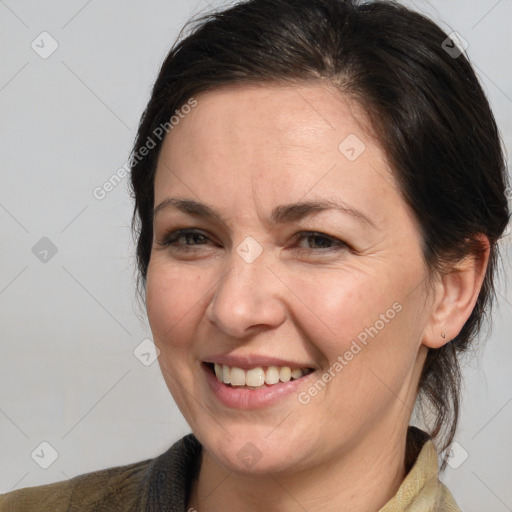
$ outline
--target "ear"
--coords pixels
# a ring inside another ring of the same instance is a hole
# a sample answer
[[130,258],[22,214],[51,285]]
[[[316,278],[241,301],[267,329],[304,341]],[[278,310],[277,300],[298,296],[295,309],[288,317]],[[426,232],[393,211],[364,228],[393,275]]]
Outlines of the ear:
[[430,320],[425,329],[422,340],[422,344],[430,348],[439,348],[456,337],[459,333],[471,314],[476,303],[486,273],[490,250],[490,244],[488,238],[481,233],[477,238],[481,245],[481,250],[466,257],[453,265],[449,273],[441,275],[435,287],[435,293]]

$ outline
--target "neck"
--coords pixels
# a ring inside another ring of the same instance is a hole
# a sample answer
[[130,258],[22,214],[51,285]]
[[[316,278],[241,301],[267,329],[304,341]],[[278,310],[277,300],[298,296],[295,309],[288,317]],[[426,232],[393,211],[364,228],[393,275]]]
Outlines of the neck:
[[342,454],[335,454],[322,464],[300,472],[282,474],[244,475],[231,472],[219,464],[204,450],[200,472],[198,478],[192,485],[189,503],[187,510],[193,509],[203,512],[217,512],[223,510],[243,510],[248,512],[265,510],[269,511],[292,512],[308,510],[364,512],[370,510],[378,510],[395,495],[405,476],[405,431],[395,431],[393,436],[382,437],[382,432],[375,432],[373,436],[365,438],[364,445],[357,445]]

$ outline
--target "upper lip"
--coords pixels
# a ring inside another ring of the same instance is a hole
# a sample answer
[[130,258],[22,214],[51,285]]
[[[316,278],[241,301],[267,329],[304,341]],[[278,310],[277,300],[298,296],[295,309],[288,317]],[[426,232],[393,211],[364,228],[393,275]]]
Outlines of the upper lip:
[[303,363],[284,359],[277,357],[255,354],[243,355],[220,354],[209,356],[204,358],[203,361],[207,363],[215,363],[232,367],[237,367],[243,369],[249,369],[260,366],[267,366],[290,367],[291,369],[306,368],[310,368],[315,369],[315,365],[308,363]]

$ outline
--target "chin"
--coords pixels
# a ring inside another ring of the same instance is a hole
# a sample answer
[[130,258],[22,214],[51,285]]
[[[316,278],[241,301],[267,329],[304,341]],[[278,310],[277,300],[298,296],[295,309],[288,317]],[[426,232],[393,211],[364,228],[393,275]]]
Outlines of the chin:
[[[298,443],[289,435],[279,435],[272,431],[267,425],[259,427],[236,427],[226,428],[226,432],[218,424],[214,431],[210,428],[193,429],[194,433],[213,459],[229,471],[249,475],[286,473],[291,470],[296,471],[303,465],[301,461],[305,459],[305,447],[302,443]],[[302,445],[301,450],[297,449],[298,444]],[[304,468],[308,466],[304,463]]]

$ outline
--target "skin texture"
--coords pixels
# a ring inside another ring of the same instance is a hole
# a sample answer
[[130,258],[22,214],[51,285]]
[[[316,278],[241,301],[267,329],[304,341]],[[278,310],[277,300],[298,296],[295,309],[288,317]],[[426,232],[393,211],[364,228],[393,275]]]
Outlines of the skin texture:
[[[359,106],[326,84],[236,86],[204,92],[196,97],[198,104],[167,136],[160,154],[155,181],[155,207],[169,197],[191,199],[208,204],[222,216],[223,221],[186,214],[172,207],[161,209],[154,218],[154,240],[147,278],[146,296],[148,316],[156,345],[160,350],[159,362],[165,382],[195,435],[205,448],[199,478],[193,485],[189,505],[202,512],[217,510],[345,510],[353,512],[380,509],[396,492],[405,475],[404,461],[405,437],[427,348],[438,347],[455,337],[472,311],[483,278],[487,259],[468,258],[443,277],[430,274],[423,261],[417,222],[400,194],[382,150]],[[227,353],[240,356],[259,354],[296,361],[315,368],[315,377],[297,391],[304,391],[349,349],[353,340],[397,303],[401,308],[331,381],[304,406],[295,393],[264,409],[239,410],[226,407],[212,394],[200,364],[207,355]],[[317,212],[300,221],[275,225],[268,216],[274,207],[303,200],[335,199],[365,214],[375,226],[335,210]],[[366,149],[352,162],[337,148],[349,134],[356,134]],[[262,254],[249,264],[235,250],[248,235],[260,243]],[[256,446],[261,458],[249,468],[236,456],[248,442]],[[171,245],[162,245],[170,231],[192,227],[203,236],[180,237]],[[322,233],[324,238],[297,238],[297,234],[310,231]]]

